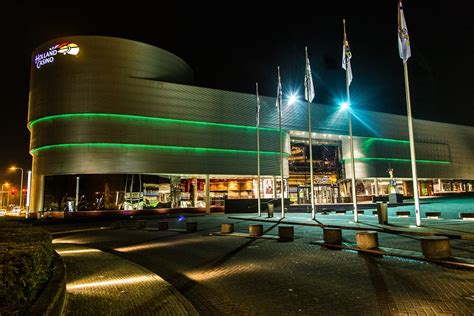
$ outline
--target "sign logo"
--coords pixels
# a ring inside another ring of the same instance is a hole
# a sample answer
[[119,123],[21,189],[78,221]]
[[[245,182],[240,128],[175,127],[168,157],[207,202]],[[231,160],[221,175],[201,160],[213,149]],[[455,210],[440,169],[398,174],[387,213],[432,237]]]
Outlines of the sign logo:
[[80,49],[77,44],[68,42],[64,42],[51,47],[50,47],[48,51],[41,53],[37,54],[34,59],[35,63],[37,69],[41,68],[44,65],[51,63],[53,63],[55,59],[54,59],[57,54],[70,55],[78,55]]

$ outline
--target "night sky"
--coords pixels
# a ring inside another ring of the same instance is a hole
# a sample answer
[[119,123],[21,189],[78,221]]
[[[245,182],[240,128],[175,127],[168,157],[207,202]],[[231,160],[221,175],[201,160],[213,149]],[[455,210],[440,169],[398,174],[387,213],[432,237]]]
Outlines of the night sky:
[[[50,39],[73,35],[98,35],[119,37],[148,43],[172,52],[189,63],[195,72],[195,84],[199,86],[249,93],[254,93],[255,82],[259,82],[261,94],[271,96],[276,95],[276,66],[281,65],[282,82],[285,93],[298,89],[303,99],[304,47],[308,46],[316,93],[315,102],[335,105],[344,96],[345,86],[345,74],[341,67],[342,45],[342,18],[346,18],[348,38],[353,56],[351,61],[354,78],[351,88],[352,105],[356,108],[406,115],[402,61],[398,56],[397,39],[397,0],[383,1],[292,1],[282,5],[272,2],[221,1],[216,4],[205,1],[171,1],[169,6],[162,1],[96,2],[78,1],[10,1],[2,5],[1,23],[2,35],[2,118],[0,169],[0,181],[8,180],[18,182],[19,175],[5,172],[8,166],[15,163],[27,170],[31,168],[31,159],[28,153],[29,133],[26,127],[31,54],[35,47]],[[474,126],[473,54],[473,2],[405,0],[404,7],[412,50],[409,66],[413,114],[415,118]]]

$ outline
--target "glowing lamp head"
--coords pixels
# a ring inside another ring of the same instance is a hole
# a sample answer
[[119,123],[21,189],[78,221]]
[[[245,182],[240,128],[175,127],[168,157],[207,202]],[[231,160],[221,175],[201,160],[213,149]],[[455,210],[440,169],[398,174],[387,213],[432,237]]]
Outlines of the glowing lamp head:
[[290,95],[288,102],[288,106],[289,104],[290,106],[294,104],[297,100],[297,96],[293,94],[294,95]]
[[340,109],[343,110],[344,110],[344,111],[349,109],[350,105],[348,102],[342,102],[340,105]]

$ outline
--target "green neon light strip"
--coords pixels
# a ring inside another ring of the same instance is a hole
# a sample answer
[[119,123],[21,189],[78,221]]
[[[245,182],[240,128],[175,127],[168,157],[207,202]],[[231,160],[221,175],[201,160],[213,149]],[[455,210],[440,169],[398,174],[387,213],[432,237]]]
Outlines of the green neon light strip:
[[[398,158],[389,158],[369,157],[363,157],[361,158],[355,158],[356,161],[384,161],[403,162],[411,162],[411,160],[410,159]],[[417,163],[441,164],[448,164],[452,163],[450,161],[432,160],[416,160]],[[343,161],[350,161],[350,159],[343,159]]]
[[[144,116],[134,115],[118,114],[104,113],[75,113],[71,114],[62,114],[49,116],[40,118],[30,122],[27,128],[32,128],[36,124],[40,122],[54,120],[73,118],[114,118],[121,119],[144,120],[159,123],[167,122],[170,123],[191,124],[195,125],[210,126],[222,127],[231,128],[238,128],[245,129],[256,130],[256,126],[250,126],[229,124],[208,122],[175,119]],[[270,128],[260,127],[259,130],[266,131],[279,132],[279,129],[274,128]]]
[[[84,147],[98,147],[105,148],[109,147],[115,148],[138,149],[153,149],[158,150],[181,151],[191,152],[206,153],[217,153],[240,154],[257,154],[257,151],[247,150],[228,149],[212,148],[190,147],[169,146],[159,145],[135,144],[111,143],[69,143],[67,144],[61,144],[49,145],[36,148],[32,149],[30,153],[35,153],[39,151],[53,149],[61,148]],[[261,155],[280,155],[280,152],[259,151]],[[284,155],[289,156],[285,152]]]
[[408,144],[411,142],[407,140],[387,139],[389,138],[368,138],[362,143],[370,143],[375,141],[388,142],[393,143]]

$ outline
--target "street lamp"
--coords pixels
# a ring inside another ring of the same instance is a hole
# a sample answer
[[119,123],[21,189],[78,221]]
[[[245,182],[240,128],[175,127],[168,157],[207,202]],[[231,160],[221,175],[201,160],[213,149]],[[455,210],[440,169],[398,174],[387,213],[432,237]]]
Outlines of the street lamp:
[[3,206],[4,195],[3,197],[4,191],[4,186],[8,187],[10,184],[7,182],[6,182],[2,184],[1,187],[2,194],[1,201],[1,205],[3,208],[4,204]]
[[353,202],[354,216],[354,222],[357,223],[358,221],[357,197],[356,188],[356,179],[354,155],[353,137],[352,132],[352,115],[350,107],[350,103],[346,101],[347,102],[342,102],[340,105],[340,109],[348,112],[348,121],[349,129],[350,147],[351,164],[352,174],[352,182],[351,182]]
[[23,169],[19,167],[12,166],[12,167],[8,168],[13,171],[16,170],[21,170],[21,174],[20,187],[20,202],[19,200],[20,211],[22,208],[22,204],[23,186]]

